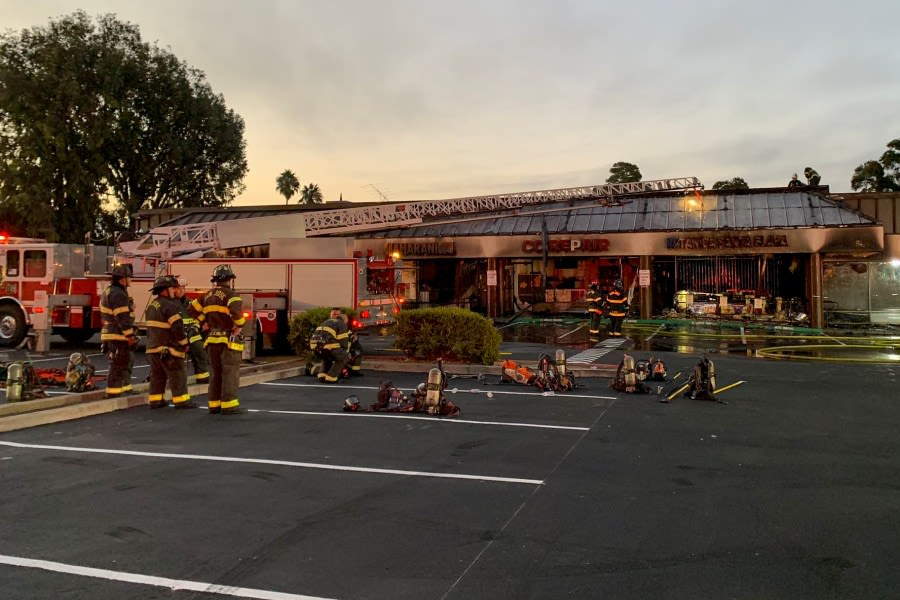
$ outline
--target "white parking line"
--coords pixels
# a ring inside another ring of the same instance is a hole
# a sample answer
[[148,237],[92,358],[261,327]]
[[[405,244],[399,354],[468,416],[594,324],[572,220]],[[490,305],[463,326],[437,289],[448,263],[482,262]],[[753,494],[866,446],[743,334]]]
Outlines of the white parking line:
[[590,431],[589,427],[540,424],[530,423],[482,421],[451,418],[446,419],[433,416],[421,416],[404,413],[391,413],[387,414],[374,412],[331,412],[309,411],[279,410],[247,409],[251,412],[255,412],[279,414],[342,417],[352,417],[356,418],[363,417],[429,421],[435,423],[491,425],[509,427],[518,427],[583,431]]
[[[609,396],[585,394],[555,393],[551,391],[545,392],[537,391],[531,392],[476,388],[461,388],[456,387],[446,389],[445,392],[453,394],[460,393],[485,394],[489,392],[494,395],[507,395],[537,397],[577,398],[611,400],[615,400],[616,396]],[[362,390],[377,391],[378,387],[367,386],[341,385],[337,387],[333,384],[314,384],[292,383],[262,382],[257,385],[281,387],[297,387],[306,388],[352,390]],[[405,388],[397,388],[402,390]]]
[[186,580],[181,580],[74,565],[51,561],[4,555],[0,555],[0,564],[46,570],[54,572],[157,587],[167,588],[173,591],[183,590],[244,598],[267,600],[330,600],[322,597],[288,593]]
[[101,448],[91,448],[19,443],[17,442],[0,441],[0,445],[19,448],[116,455],[161,458],[169,458],[218,462],[257,464],[302,468],[406,476],[483,481],[535,485],[544,485],[542,480],[471,474],[444,473],[338,465],[267,459],[258,459],[234,457],[135,451]]

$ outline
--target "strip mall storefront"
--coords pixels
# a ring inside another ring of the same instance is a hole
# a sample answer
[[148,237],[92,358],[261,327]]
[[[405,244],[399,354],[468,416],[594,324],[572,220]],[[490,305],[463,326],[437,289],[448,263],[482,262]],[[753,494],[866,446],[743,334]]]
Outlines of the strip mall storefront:
[[696,232],[635,232],[588,235],[492,235],[433,238],[355,239],[356,249],[365,253],[377,244],[376,253],[394,257],[398,268],[397,291],[415,305],[461,305],[494,317],[510,315],[527,305],[540,305],[550,311],[582,310],[585,292],[593,280],[608,289],[617,278],[622,280],[641,319],[677,312],[687,314],[715,314],[725,318],[790,319],[800,313],[807,314],[810,326],[824,326],[827,295],[825,280],[846,264],[881,264],[884,247],[881,225],[846,227]]

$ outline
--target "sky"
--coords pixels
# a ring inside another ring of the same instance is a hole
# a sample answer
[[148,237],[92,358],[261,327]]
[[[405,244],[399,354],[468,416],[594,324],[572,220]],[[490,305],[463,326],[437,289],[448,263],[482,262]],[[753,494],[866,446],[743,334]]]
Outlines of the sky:
[[428,200],[604,184],[615,161],[637,164],[645,180],[694,176],[710,188],[714,182],[742,176],[752,187],[781,186],[808,165],[816,169],[833,192],[847,192],[856,166],[880,157],[889,141],[900,137],[900,2],[876,0],[752,0],[283,0],[0,0],[0,29],[16,31],[42,25],[81,8],[90,15],[110,14],[139,27],[143,40],[163,48],[205,74],[208,83],[244,121],[249,170],[236,206],[285,204],[275,188],[277,175],[290,168],[303,185],[317,183],[326,201]]

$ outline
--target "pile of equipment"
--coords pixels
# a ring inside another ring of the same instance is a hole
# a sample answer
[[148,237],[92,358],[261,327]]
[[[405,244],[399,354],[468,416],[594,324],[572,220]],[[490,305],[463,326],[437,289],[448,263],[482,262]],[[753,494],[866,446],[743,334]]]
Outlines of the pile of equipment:
[[617,369],[616,374],[610,382],[610,387],[616,391],[628,393],[650,393],[652,388],[644,382],[649,381],[663,382],[667,381],[667,369],[665,364],[662,360],[654,358],[637,360],[626,352]]
[[[429,370],[426,381],[418,385],[408,397],[389,380],[382,380],[376,395],[376,402],[370,406],[369,410],[375,412],[407,413],[412,412],[423,412],[434,416],[455,417],[461,415],[461,409],[446,397],[444,392],[447,386],[447,375],[443,370],[441,361],[438,361],[437,366]],[[357,396],[351,395],[344,400],[342,409],[347,412],[359,412],[363,410]]]
[[537,369],[534,370],[511,359],[504,360],[501,366],[501,383],[514,383],[526,385],[532,385],[543,391],[564,392],[573,390],[576,386],[575,375],[567,368],[565,351],[559,348],[555,353],[555,358],[551,358],[548,354],[543,353],[539,356]]

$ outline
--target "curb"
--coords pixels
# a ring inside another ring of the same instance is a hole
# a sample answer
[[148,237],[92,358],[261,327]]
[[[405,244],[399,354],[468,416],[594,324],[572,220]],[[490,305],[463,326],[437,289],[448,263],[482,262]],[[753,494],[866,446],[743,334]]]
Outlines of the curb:
[[[113,398],[105,398],[104,389],[78,394],[70,394],[0,405],[0,433],[82,418],[147,405],[147,382],[134,385],[135,394]],[[240,378],[241,387],[269,381],[299,376],[305,374],[305,363],[296,358],[270,363],[244,365]],[[364,361],[364,371],[406,373],[419,373],[425,376],[435,363],[378,358]],[[500,377],[501,368],[499,363],[492,365],[478,365],[450,363],[443,366],[448,375],[490,375]],[[576,378],[609,377],[615,375],[616,365],[600,364],[589,367],[570,367]],[[207,393],[208,387],[206,383],[188,385],[191,397]]]

